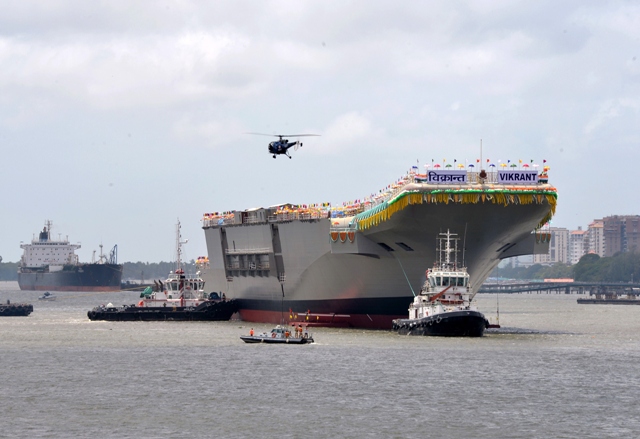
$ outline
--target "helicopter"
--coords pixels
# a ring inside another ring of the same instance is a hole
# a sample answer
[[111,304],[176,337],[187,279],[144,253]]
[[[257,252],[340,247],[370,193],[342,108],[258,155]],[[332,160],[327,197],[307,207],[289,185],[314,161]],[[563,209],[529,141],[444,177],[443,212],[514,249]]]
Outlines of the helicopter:
[[288,151],[293,146],[296,151],[298,148],[303,146],[302,142],[296,141],[291,142],[283,137],[290,137],[313,136],[321,136],[317,134],[304,134],[282,135],[278,135],[259,133],[249,133],[247,134],[262,135],[267,136],[278,137],[278,140],[273,141],[269,143],[268,148],[269,153],[272,154],[274,159],[279,155],[283,154],[292,159]]

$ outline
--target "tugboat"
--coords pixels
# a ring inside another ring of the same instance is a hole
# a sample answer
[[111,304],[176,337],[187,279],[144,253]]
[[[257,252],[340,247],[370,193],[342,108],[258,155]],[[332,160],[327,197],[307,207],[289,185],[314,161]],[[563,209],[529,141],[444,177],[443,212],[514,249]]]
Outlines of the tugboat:
[[402,335],[447,336],[458,336],[481,337],[489,324],[485,317],[472,303],[475,293],[470,290],[469,275],[465,267],[459,267],[457,263],[458,245],[457,235],[448,231],[439,235],[438,256],[433,268],[426,271],[426,279],[419,293],[409,307],[409,319],[393,319],[393,329]]
[[238,309],[238,304],[236,300],[226,300],[224,293],[220,294],[213,292],[209,294],[204,292],[205,281],[200,277],[200,270],[207,268],[207,258],[198,258],[197,264],[199,271],[193,275],[185,273],[181,266],[181,246],[187,241],[181,241],[180,230],[180,225],[178,221],[176,243],[177,249],[176,270],[170,273],[164,284],[162,281],[154,282],[154,287],[147,287],[140,295],[140,301],[136,304],[117,307],[112,304],[102,305],[87,312],[90,320],[127,321],[162,321],[166,320],[181,321],[227,321]]
[[292,334],[288,328],[284,328],[278,325],[268,334],[265,332],[254,336],[252,328],[249,336],[239,336],[246,343],[262,343],[285,344],[302,344],[313,343],[314,341],[313,337],[307,332],[305,327],[304,332],[301,327],[295,328],[295,334]]
[[20,303],[12,304],[8,299],[6,304],[0,304],[0,317],[15,316],[28,316],[33,310],[33,305],[26,303]]

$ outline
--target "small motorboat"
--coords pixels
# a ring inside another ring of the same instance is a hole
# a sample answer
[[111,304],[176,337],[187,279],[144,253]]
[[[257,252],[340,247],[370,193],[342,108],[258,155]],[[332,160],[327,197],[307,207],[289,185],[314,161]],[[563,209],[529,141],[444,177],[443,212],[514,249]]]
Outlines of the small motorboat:
[[279,325],[272,329],[270,333],[263,332],[262,334],[243,336],[239,337],[246,343],[264,343],[297,344],[304,344],[313,343],[314,341],[313,337],[308,333],[306,327],[303,331],[302,329],[292,332],[289,328],[284,328]]
[[54,295],[49,292],[45,292],[42,296],[38,297],[38,300],[45,301],[52,301],[56,300],[57,296]]

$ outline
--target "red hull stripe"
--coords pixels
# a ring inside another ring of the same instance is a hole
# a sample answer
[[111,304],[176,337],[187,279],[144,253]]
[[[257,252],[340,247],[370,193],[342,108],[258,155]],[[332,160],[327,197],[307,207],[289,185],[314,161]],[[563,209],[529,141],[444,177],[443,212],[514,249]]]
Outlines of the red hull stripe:
[[260,310],[253,310],[245,309],[238,312],[243,321],[260,323],[281,324],[283,320],[286,325],[294,325],[298,324],[305,325],[323,327],[338,327],[372,329],[392,329],[392,319],[402,318],[406,318],[407,314],[394,316],[384,315],[358,314],[337,314],[295,313]]

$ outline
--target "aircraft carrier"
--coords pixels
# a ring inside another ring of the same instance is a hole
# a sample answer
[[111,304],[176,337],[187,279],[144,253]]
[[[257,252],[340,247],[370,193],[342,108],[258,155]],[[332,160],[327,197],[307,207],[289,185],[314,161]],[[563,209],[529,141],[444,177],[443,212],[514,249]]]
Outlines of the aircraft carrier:
[[413,169],[405,176],[374,196],[341,206],[288,204],[240,211],[205,213],[203,219],[210,269],[202,275],[209,287],[239,301],[241,319],[252,322],[291,323],[324,326],[391,329],[393,319],[406,317],[408,307],[425,280],[425,270],[433,265],[436,254],[436,236],[447,229],[462,237],[464,262],[473,281],[471,287],[477,290],[501,260],[509,257],[547,252],[550,236],[544,228],[555,212],[558,191],[547,182],[546,166],[540,175],[536,170],[520,169],[473,172],[465,170],[431,170],[421,176]]

